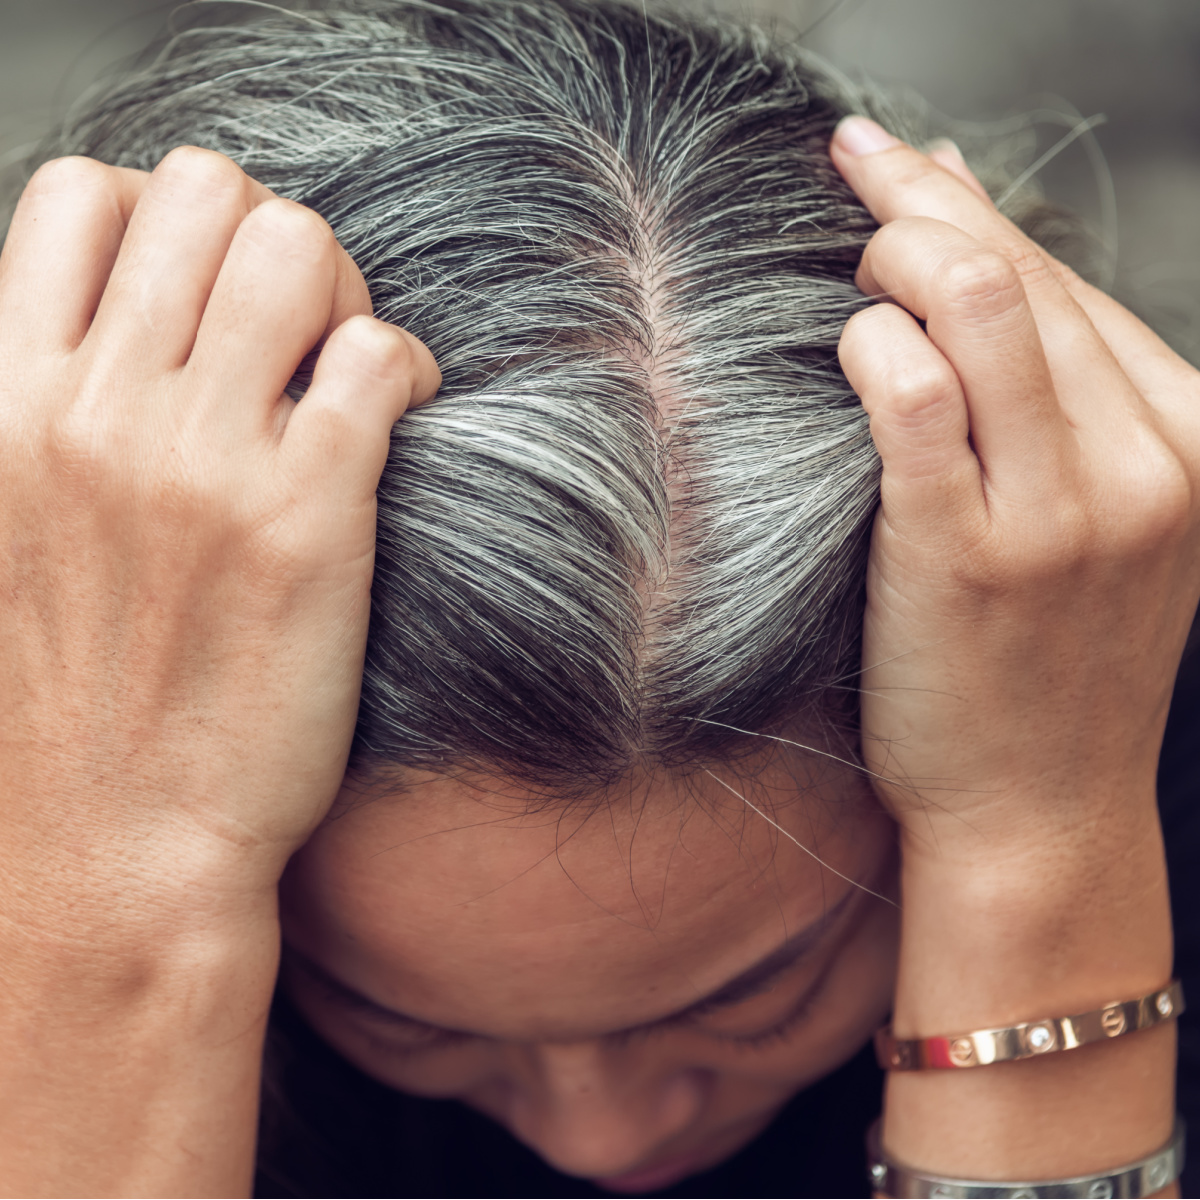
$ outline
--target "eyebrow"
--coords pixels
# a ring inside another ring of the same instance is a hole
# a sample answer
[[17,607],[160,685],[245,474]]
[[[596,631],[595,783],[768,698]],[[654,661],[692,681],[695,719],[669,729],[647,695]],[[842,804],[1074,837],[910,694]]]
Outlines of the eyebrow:
[[[707,995],[670,1014],[614,1032],[629,1033],[678,1022],[694,1016],[735,1005],[770,989],[778,978],[810,952],[837,922],[858,893],[851,888],[816,921],[792,936],[765,957]],[[288,957],[298,962],[305,972],[345,999],[383,1018],[408,1026],[417,1026],[448,1034],[475,1036],[471,1031],[451,1028],[384,1006],[340,980],[305,955],[288,947]]]

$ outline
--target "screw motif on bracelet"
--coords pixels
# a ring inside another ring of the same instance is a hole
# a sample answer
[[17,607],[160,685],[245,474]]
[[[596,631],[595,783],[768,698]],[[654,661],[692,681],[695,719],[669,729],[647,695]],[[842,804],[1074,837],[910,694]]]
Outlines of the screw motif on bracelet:
[[1112,1003],[1090,1012],[1067,1017],[1042,1019],[1007,1027],[939,1037],[897,1040],[888,1026],[876,1033],[876,1051],[881,1068],[892,1070],[945,1069],[967,1068],[1035,1057],[1133,1033],[1175,1018],[1185,1009],[1181,985],[1176,979],[1164,987],[1134,1000]]

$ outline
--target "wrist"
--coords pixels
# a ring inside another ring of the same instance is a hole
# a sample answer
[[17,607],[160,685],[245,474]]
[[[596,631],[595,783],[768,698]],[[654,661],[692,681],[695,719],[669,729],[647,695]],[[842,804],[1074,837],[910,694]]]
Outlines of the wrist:
[[1100,782],[1081,772],[1063,772],[1058,780],[1047,777],[1038,782],[1017,779],[991,785],[986,783],[953,789],[948,803],[936,793],[926,796],[917,792],[897,815],[902,856],[906,870],[941,874],[952,868],[1002,870],[1017,879],[1026,874],[1032,883],[1048,881],[1046,873],[1077,861],[1091,861],[1103,868],[1120,861],[1132,847],[1154,844],[1161,837],[1154,770],[1135,770],[1121,783],[1114,772]]
[[148,840],[122,848],[122,854],[72,853],[69,844],[43,848],[42,856],[16,855],[10,843],[0,855],[0,961],[4,962],[8,998],[23,994],[17,1008],[48,1002],[100,1009],[110,1002],[118,1008],[144,995],[233,986],[270,995],[278,956],[279,927],[276,891],[221,855],[203,855],[174,846],[170,854],[157,853]]
[[1125,837],[1085,836],[1057,846],[1047,840],[973,860],[953,854],[905,853],[902,870],[903,922],[894,1021],[897,1036],[928,1036],[1085,1011],[1111,1001],[1127,999],[1161,986],[1170,976],[1172,964],[1171,916],[1161,835],[1156,818],[1151,825]]
[[885,1095],[884,1143],[897,1160],[937,1174],[986,1180],[1053,1179],[1116,1169],[1159,1150],[1169,1138],[1175,1117],[1174,1090],[1176,1031],[1173,1022],[1112,1042],[1016,1063],[965,1070],[891,1073]]
[[[902,865],[903,916],[900,958],[893,1025],[900,1038],[948,1035],[1082,1012],[1145,994],[1167,983],[1172,967],[1171,921],[1161,834],[1156,821],[1085,831],[1071,840],[1035,839],[971,858],[959,851],[906,853]],[[1169,1135],[1174,1115],[1175,1024],[1171,1022],[1126,1037],[1023,1061],[969,1069],[895,1072],[888,1079],[884,1141],[897,1159],[940,1174],[979,1179],[1057,1178],[1114,1168],[1158,1149]]]
[[0,958],[5,964],[0,1023],[0,1153],[11,1195],[247,1195],[252,1171],[261,1056],[279,954],[278,925],[272,914],[258,908],[235,919],[210,920],[206,912],[187,922],[175,912],[168,921],[149,913],[140,922],[122,914],[106,928],[101,914],[82,914],[81,929],[61,929],[39,936],[0,915]]
[[47,799],[41,812],[29,813],[30,805],[0,803],[0,917],[56,937],[74,930],[90,944],[107,930],[120,938],[127,927],[134,936],[186,934],[190,930],[243,922],[248,916],[274,914],[278,878],[287,859],[254,845],[242,846],[218,834],[206,835],[186,821],[137,822],[125,813],[75,815]]
[[9,911],[0,911],[0,956],[5,964],[5,994],[0,1003],[5,1022],[40,1028],[60,1028],[76,1017],[85,1024],[109,1027],[113,1033],[130,1018],[136,1031],[140,1012],[186,1011],[185,1024],[174,1026],[179,1037],[202,1036],[204,1028],[225,1026],[232,1007],[264,1014],[269,1005],[278,968],[280,937],[276,911],[262,907],[213,919],[203,906],[184,918],[179,896],[155,909],[164,898],[142,896],[135,903],[146,907],[142,914],[83,912],[75,922],[45,919],[30,923],[11,921]]

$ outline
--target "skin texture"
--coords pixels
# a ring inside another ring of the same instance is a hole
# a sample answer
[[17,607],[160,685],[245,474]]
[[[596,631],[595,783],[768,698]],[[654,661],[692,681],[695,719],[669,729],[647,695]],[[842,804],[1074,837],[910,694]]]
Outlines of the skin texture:
[[[680,779],[635,780],[585,822],[511,817],[522,796],[502,780],[409,778],[323,823],[344,779],[366,634],[376,487],[394,420],[437,389],[437,370],[423,346],[369,318],[362,282],[319,217],[265,194],[226,159],[194,150],[173,153],[150,178],[71,159],[42,170],[23,199],[0,261],[0,535],[0,665],[9,684],[0,698],[0,1161],[5,1195],[240,1195],[249,1187],[261,1041],[279,949],[278,881],[298,849],[282,895],[294,994],[331,1041],[409,1087],[468,1096],[566,1168],[587,1174],[647,1170],[712,1138],[730,1149],[788,1093],[851,1051],[885,1009],[893,955],[896,1031],[926,1035],[1083,1010],[1159,987],[1170,973],[1171,932],[1152,781],[1170,686],[1200,589],[1200,377],[1128,314],[1045,257],[997,214],[945,147],[934,160],[855,120],[834,138],[833,161],[883,225],[864,257],[859,286],[884,302],[850,321],[840,350],[883,460],[882,505],[872,545],[865,633],[863,747],[875,794],[896,824],[901,915],[898,949],[884,902],[852,900],[828,935],[829,989],[777,1050],[731,1059],[714,1024],[627,1038],[611,1036],[691,1004],[839,902],[850,876],[887,886],[888,839],[859,785],[771,755]],[[900,1075],[889,1083],[883,1140],[894,1156],[932,1171],[998,1179],[1076,1174],[1130,1162],[1165,1142],[1173,1111],[1174,1029],[997,1069]],[[304,970],[332,975],[375,1001],[482,1036],[417,1063],[333,1008]],[[719,1015],[740,1035],[759,1033],[814,967],[798,965],[776,988]],[[302,356],[325,339],[313,389],[295,408],[280,393]],[[831,865],[825,869],[746,811],[752,803]],[[612,1118],[617,1104],[640,1105],[648,1130],[633,1137]]]

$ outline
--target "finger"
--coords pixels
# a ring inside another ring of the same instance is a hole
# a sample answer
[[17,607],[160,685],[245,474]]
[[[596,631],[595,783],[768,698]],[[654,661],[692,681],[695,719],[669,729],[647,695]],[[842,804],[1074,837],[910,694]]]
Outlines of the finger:
[[839,124],[830,150],[836,165],[877,219],[884,224],[909,217],[930,217],[960,229],[1003,255],[1016,269],[1042,337],[1048,364],[1072,422],[1086,426],[1132,410],[1141,415],[1143,401],[1134,388],[1117,384],[1118,366],[1113,353],[1064,282],[1064,269],[981,196],[957,177],[865,118],[851,117]]
[[1145,324],[1120,303],[1061,264],[1056,264],[1061,279],[1110,350],[1118,364],[1151,409],[1187,430],[1189,439],[1200,451],[1200,397],[1197,393],[1197,377],[1195,369],[1174,351]]
[[1068,443],[1069,427],[1058,401],[1036,322],[1019,275],[1007,258],[951,226],[928,218],[906,218],[883,226],[867,246],[859,272],[860,286],[869,294],[891,297],[926,324],[928,338],[953,366],[965,394],[973,447],[989,480],[1021,479],[1024,489],[1053,479]]
[[843,331],[838,350],[842,368],[870,417],[872,436],[883,463],[882,491],[885,517],[895,526],[925,527],[979,509],[983,501],[979,465],[970,447],[967,403],[956,371],[909,314],[893,304],[882,303],[853,315]]
[[955,142],[948,138],[938,138],[930,142],[926,147],[926,152],[929,158],[957,178],[984,200],[990,204],[991,198],[965,161],[961,150]]
[[178,148],[167,155],[152,174],[132,218],[88,341],[117,348],[152,369],[177,368],[187,361],[206,302],[236,230],[254,203],[252,181],[226,156],[192,147]]
[[840,172],[880,224],[911,216],[931,217],[954,226],[1006,254],[1020,272],[1031,303],[1069,310],[1075,307],[1044,252],[995,208],[982,190],[969,186],[957,172],[951,172],[863,117],[848,117],[839,124],[831,144],[831,157]]
[[[155,370],[181,367],[190,356],[205,309],[231,243],[243,220],[257,207],[275,198],[271,191],[248,176],[226,156],[192,147],[183,147],[170,152],[154,172],[134,212],[93,328],[96,340],[107,339]],[[338,284],[329,321],[336,323],[357,312],[371,310],[365,282],[344,251],[339,251]]]
[[233,407],[263,429],[274,427],[274,415],[285,387],[302,360],[328,328],[338,286],[338,245],[330,227],[315,212],[289,201],[275,198],[252,211],[236,231],[212,290],[187,368],[196,383],[186,393],[207,395],[221,408]]
[[291,414],[284,432],[282,450],[302,476],[321,481],[349,498],[363,501],[373,497],[389,453],[391,428],[408,409],[433,397],[442,379],[431,352],[409,333],[369,317],[354,317],[333,331],[318,360],[312,385]]
[[917,215],[934,216],[981,238],[1027,239],[999,213],[979,185],[972,187],[965,177],[970,174],[952,142],[942,138],[930,145],[939,157],[936,162],[864,117],[852,115],[839,122],[829,148],[834,164],[880,224],[906,216]]
[[63,351],[74,350],[85,337],[101,299],[134,209],[150,177],[144,172],[107,166],[91,159],[76,157],[57,159],[39,168],[25,189],[13,218],[0,261],[0,327],[23,343]]

